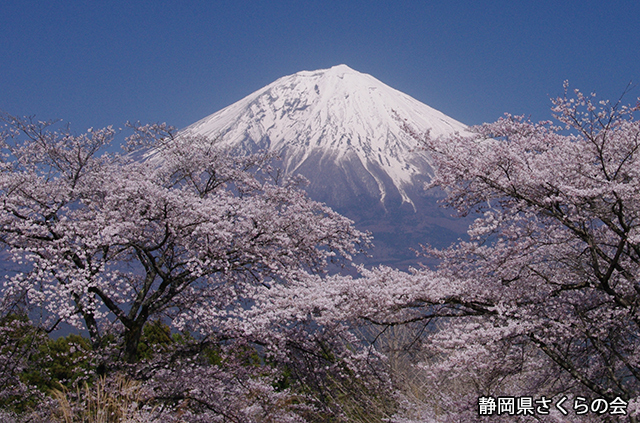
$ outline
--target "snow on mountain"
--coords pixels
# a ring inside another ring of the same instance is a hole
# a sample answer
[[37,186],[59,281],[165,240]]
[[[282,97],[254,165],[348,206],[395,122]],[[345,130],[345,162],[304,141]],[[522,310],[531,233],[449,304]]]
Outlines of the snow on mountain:
[[385,207],[392,202],[408,204],[416,211],[416,186],[421,185],[431,172],[428,155],[417,148],[416,142],[402,130],[401,118],[419,131],[430,130],[433,136],[464,132],[465,125],[366,74],[358,72],[345,65],[339,65],[329,69],[313,71],[304,71],[281,78],[235,103],[189,126],[184,132],[218,139],[220,143],[241,152],[254,152],[261,149],[273,151],[280,155],[285,171],[304,174],[310,181],[310,190],[317,198],[338,209],[351,201],[361,201],[374,198]]

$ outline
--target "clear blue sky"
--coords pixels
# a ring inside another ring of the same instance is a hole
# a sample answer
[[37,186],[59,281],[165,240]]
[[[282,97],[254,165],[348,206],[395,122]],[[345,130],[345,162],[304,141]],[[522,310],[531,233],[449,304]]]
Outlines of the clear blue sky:
[[[35,115],[38,119],[65,118],[77,132],[90,126],[121,125],[126,121],[167,122],[181,128],[226,106],[282,76],[302,70],[320,69],[343,63],[359,71],[365,72],[464,123],[475,124],[495,120],[505,112],[530,115],[535,120],[550,118],[549,97],[561,94],[564,80],[588,93],[593,91],[606,98],[618,97],[629,82],[640,83],[640,1],[570,1],[552,0],[469,1],[453,0],[431,1],[161,1],[59,1],[3,0],[0,4],[0,109],[12,114]],[[629,103],[640,95],[640,86],[626,98]]]

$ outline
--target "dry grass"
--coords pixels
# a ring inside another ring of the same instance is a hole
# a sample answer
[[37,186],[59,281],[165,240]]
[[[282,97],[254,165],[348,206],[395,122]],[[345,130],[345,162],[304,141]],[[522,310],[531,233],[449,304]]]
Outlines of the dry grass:
[[145,407],[148,397],[145,391],[138,382],[132,380],[120,375],[111,380],[101,378],[92,386],[85,384],[84,389],[79,389],[74,393],[67,390],[57,390],[52,392],[53,397],[58,401],[59,407],[56,414],[57,422],[64,423],[155,423],[159,421],[153,417],[153,410]]

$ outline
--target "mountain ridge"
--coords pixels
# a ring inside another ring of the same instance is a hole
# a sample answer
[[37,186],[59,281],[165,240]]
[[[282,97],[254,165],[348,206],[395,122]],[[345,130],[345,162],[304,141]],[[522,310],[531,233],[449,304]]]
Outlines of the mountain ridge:
[[406,187],[423,181],[423,176],[431,172],[428,155],[419,151],[417,143],[402,128],[403,118],[419,131],[430,130],[433,136],[446,135],[466,130],[466,126],[401,92],[390,87],[369,75],[358,72],[345,65],[339,65],[328,69],[302,72],[283,77],[227,107],[187,127],[186,132],[219,139],[221,144],[245,153],[262,149],[275,152],[282,158],[284,171],[291,173],[301,173],[313,182],[317,175],[309,171],[312,163],[322,166],[332,162],[347,180],[350,176],[344,167],[361,167],[359,179],[366,179],[356,191],[379,198],[385,208],[388,199],[399,196],[401,203],[409,203],[416,212],[415,200],[408,194]]

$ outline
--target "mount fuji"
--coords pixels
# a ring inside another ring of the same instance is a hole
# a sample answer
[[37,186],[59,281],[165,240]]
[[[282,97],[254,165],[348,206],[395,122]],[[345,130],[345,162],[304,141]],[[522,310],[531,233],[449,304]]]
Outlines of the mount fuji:
[[464,225],[454,220],[437,206],[438,192],[425,192],[424,185],[432,173],[430,157],[403,128],[404,121],[419,132],[429,131],[433,137],[466,132],[465,125],[366,74],[358,72],[345,65],[338,65],[326,70],[304,71],[281,78],[235,103],[185,128],[182,133],[207,137],[241,155],[264,150],[278,153],[284,172],[304,175],[309,181],[307,191],[313,199],[321,201],[355,221],[358,228],[372,231],[374,238],[373,263],[412,264],[416,259],[410,248],[417,248],[419,243],[444,244],[457,238],[463,231]]

